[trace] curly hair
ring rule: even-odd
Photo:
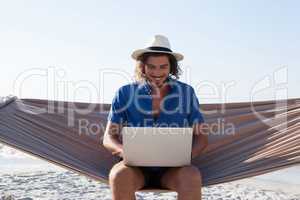
[[[156,52],[148,52],[141,55],[137,58],[137,62],[136,64],[134,78],[135,76],[136,81],[141,81],[145,80],[144,67],[145,63],[150,56],[158,57],[159,56],[167,56],[169,60],[170,66],[170,72],[169,77],[171,77],[174,79],[179,79],[179,77],[181,74],[181,69],[176,59],[172,54]]]

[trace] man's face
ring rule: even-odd
[[[168,57],[164,55],[160,56],[150,56],[145,63],[145,73],[147,80],[149,80],[151,83],[152,84],[157,87],[160,88],[163,86],[164,82],[168,77],[170,72],[170,65]]]

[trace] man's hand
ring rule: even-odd
[[[102,143],[104,147],[108,149],[113,155],[117,155],[121,157],[123,157],[123,146],[119,139],[119,135],[122,128],[119,124],[108,122],[104,135]]]
[[[122,146],[121,148],[119,148],[115,151],[112,152],[112,154],[120,157],[123,158],[124,154]]]
[[[193,136],[192,153],[192,158],[194,158],[200,155],[205,149],[208,145],[208,139],[207,134],[202,127],[203,123],[199,124],[195,124],[193,127]]]

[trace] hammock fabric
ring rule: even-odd
[[[206,186],[251,177],[295,165],[300,163],[300,99],[291,99],[287,100],[216,104],[204,104],[200,106],[206,122],[211,129],[209,136],[209,145],[205,153],[195,159],[191,162],[201,170],[203,177],[203,185]],[[108,175],[111,168],[119,159],[114,157],[102,146],[101,141],[105,128],[107,115],[110,108],[110,104],[97,104],[66,102],[34,99],[18,99],[14,97],[5,97],[0,103],[0,142],[77,172],[107,183]]]

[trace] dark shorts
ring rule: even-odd
[[[161,185],[161,179],[162,177],[170,167],[138,167],[142,172],[144,176],[144,178],[145,184],[143,189],[147,189],[154,188],[152,189],[156,188],[163,189],[163,187]]]

